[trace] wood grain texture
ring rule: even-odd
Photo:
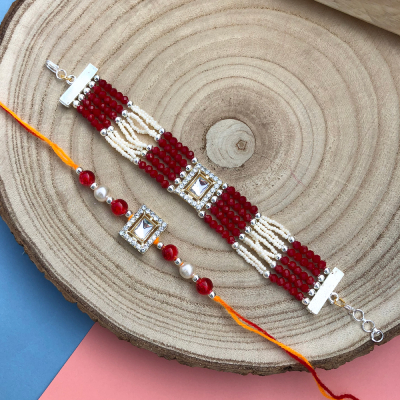
[[[328,6],[346,13],[350,15],[397,34],[400,34],[400,2],[397,0],[386,0],[382,1],[378,0],[315,0]]]
[[[72,109],[66,109],[57,101],[65,88],[43,65],[49,57],[71,73],[79,74],[90,61],[100,68],[100,73],[193,149],[199,160],[246,195],[264,213],[283,223],[304,243],[321,254],[332,268],[338,266],[346,273],[338,291],[350,303],[365,310],[367,316],[386,332],[386,342],[399,333],[400,197],[399,135],[400,37],[307,0],[195,1],[64,1],[36,0],[21,2],[9,16],[0,49],[0,99],[23,118],[64,148],[79,165],[94,170],[100,183],[110,186],[113,195],[126,199],[133,211],[144,202],[170,224],[161,241],[178,245],[181,257],[195,264],[200,275],[212,278],[218,294],[242,314],[309,358],[317,367],[334,368],[373,349],[367,334],[341,310],[326,305],[318,317],[308,314],[302,305],[258,275],[197,217],[190,207],[165,192],[149,178],[120,156]],[[105,204],[96,203],[90,190],[80,186],[75,173],[62,164],[44,144],[22,131],[19,125],[1,113],[2,139],[0,144],[1,214],[40,270],[60,289],[66,298],[123,339],[181,363],[240,373],[269,374],[300,368],[280,350],[236,326],[219,306],[201,296],[152,248],[142,257],[117,235],[124,221],[114,217]]]

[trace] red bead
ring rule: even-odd
[[[284,269],[282,273],[282,277],[283,276],[286,278],[288,278],[291,274],[289,270],[288,269]]]
[[[280,277],[279,279],[278,277],[277,283],[279,286],[283,286],[285,282],[284,278]]]
[[[225,230],[224,231],[221,236],[223,237],[221,238],[227,239],[229,236],[229,231]]]
[[[240,220],[239,216],[235,215],[233,217],[233,221],[236,225],[237,224],[241,221]]]
[[[235,193],[235,188],[231,186],[229,186],[228,188],[227,186],[226,192],[231,195]]]
[[[175,174],[171,172],[171,173],[168,174],[168,178],[171,182],[172,181],[175,179],[176,175]]]
[[[163,180],[163,182],[161,182],[161,187],[165,189],[168,188],[169,184],[169,182],[167,180]]]
[[[199,294],[204,295],[208,295],[212,292],[213,288],[213,285],[212,281],[208,278],[200,278],[196,283],[196,289]]]
[[[157,177],[158,173],[156,170],[153,170],[152,172],[151,170],[150,177],[154,179]]]
[[[241,210],[241,205],[239,203],[235,203],[233,207],[234,210],[237,211],[237,212]]]
[[[306,283],[309,285],[313,285],[315,281],[314,280],[310,275],[306,280]]]
[[[211,215],[207,215],[209,214],[205,215],[204,220],[205,222],[209,224],[212,220],[212,219]]]
[[[314,255],[312,259],[313,259],[314,263],[319,263],[321,261],[321,257],[318,255]]]
[[[302,272],[301,268],[297,266],[297,267],[294,268],[293,271],[296,275],[298,275]]]
[[[236,191],[235,192],[233,195],[233,198],[237,200],[239,200],[241,196],[240,192]]]
[[[215,229],[218,225],[217,221],[215,220],[214,220],[210,222],[210,227],[213,229]]]
[[[100,79],[98,82],[98,83],[100,87],[104,87],[107,83],[107,81],[103,79]]]
[[[224,205],[221,210],[225,213],[228,213],[229,211],[229,207],[226,205]]]
[[[242,208],[238,211],[238,214],[242,217],[244,217],[246,214],[245,210]]]
[[[140,161],[138,164],[139,168],[141,169],[145,169],[146,165],[147,165],[144,161]]]
[[[303,284],[300,289],[301,289],[302,292],[308,292],[309,290],[309,288],[307,284]]]
[[[289,261],[289,258],[285,256],[284,258],[283,256],[281,260],[280,260],[283,265],[288,265]]]
[[[182,151],[181,150],[183,146],[182,143],[178,142],[177,142],[175,146],[175,147],[178,151]]]
[[[245,204],[247,200],[245,196],[240,196],[239,201],[241,204]]]
[[[150,174],[151,171],[153,171],[153,168],[149,165],[148,164],[145,168],[145,172],[149,174]]]
[[[281,265],[277,265],[275,268],[275,272],[279,274],[282,274],[283,270],[283,267]]]
[[[165,168],[165,165],[160,162],[157,167],[160,172],[163,172]]]
[[[170,152],[172,149],[171,145],[169,144],[167,144],[164,148],[164,149],[167,153],[171,153]]]
[[[296,296],[296,295],[298,292],[296,288],[292,287],[289,292],[292,296]]]
[[[124,200],[120,199],[115,199],[117,200],[112,201],[111,206],[111,210],[114,214],[118,216],[126,214],[126,213],[128,210],[128,205]]]
[[[306,257],[310,259],[312,259],[313,255],[314,257],[314,252],[310,250],[308,250],[306,254]]]
[[[217,233],[222,234],[224,231],[224,229],[222,225],[218,225],[216,229],[215,229]]]
[[[306,246],[301,246],[300,249],[300,253],[302,254],[306,254],[308,250],[308,247]]]
[[[189,150],[187,146],[183,146],[181,149],[181,151],[185,156]]]
[[[190,160],[192,160],[194,157],[194,153],[192,151],[188,151],[186,155],[186,157]]]
[[[122,105],[118,105],[115,107],[115,111],[120,114],[121,114],[124,109]]]
[[[178,256],[178,251],[177,247],[171,244],[167,245],[162,248],[162,255],[165,260],[170,261],[175,261]]]
[[[176,154],[175,159],[178,163],[179,162],[182,160],[182,155],[178,154]]]
[[[318,268],[315,268],[311,271],[314,276],[318,276],[320,272]]]
[[[156,178],[157,182],[162,183],[164,180],[164,176],[162,174],[158,174],[158,176]]]
[[[231,207],[234,206],[235,202],[234,199],[230,198],[227,200],[228,207],[229,206]],[[226,194],[225,192],[224,194]]]
[[[299,261],[297,262],[301,261],[302,257],[300,253],[296,253],[293,258],[297,261]]]
[[[311,270],[314,269],[315,266],[314,265],[312,262],[309,262],[307,266],[307,269]]]
[[[79,180],[82,185],[87,186],[91,186],[94,182],[95,184],[95,176],[93,172],[88,170],[84,171],[82,171],[79,176]]]
[[[232,244],[235,243],[235,238],[233,236],[229,236],[227,239],[228,244]]]
[[[292,243],[292,246],[295,250],[299,250],[301,246],[301,243],[298,241],[296,241]]]
[[[232,231],[233,236],[238,237],[240,234],[240,230],[238,228],[234,228]]]
[[[296,277],[294,274],[291,274],[288,278],[289,281],[293,283],[294,282],[295,282],[297,278]]]
[[[251,208],[251,203],[246,201],[243,206],[244,206],[245,209],[248,210]]]
[[[156,155],[160,153],[160,149],[157,147],[153,147],[152,149],[152,153]]]
[[[297,279],[294,283],[297,288],[300,288],[302,286],[303,282],[299,279]]]
[[[295,297],[298,301],[302,301],[304,299],[304,295],[301,293],[297,293],[295,296]]]
[[[147,160],[152,161],[154,158],[154,154],[153,154],[150,152],[148,152],[145,157],[146,157]]]
[[[221,223],[225,226],[229,223],[229,221],[227,217],[225,217],[221,219]]]
[[[300,276],[300,277],[303,281],[307,281],[305,280],[309,277],[308,276],[307,272],[303,272],[305,271],[301,272],[299,276]]]
[[[165,139],[161,138],[160,138],[158,142],[159,146],[163,148],[167,145],[167,141]]]
[[[277,282],[278,278],[279,277],[275,274],[270,274],[269,279],[271,282]]]
[[[181,167],[186,167],[187,165],[187,161],[184,159],[182,159],[179,163]]]
[[[295,250],[293,249],[288,249],[287,253],[289,257],[293,257],[295,254]]]
[[[321,261],[318,263],[318,267],[321,269],[325,269],[326,267],[326,263],[325,261]]]
[[[111,84],[107,83],[108,84],[104,85],[104,88],[108,93],[112,88]]]
[[[258,211],[258,210],[257,206],[251,206],[250,211],[253,215],[257,213]]]
[[[181,168],[178,166],[177,165],[174,169],[174,171],[177,175],[181,172]]]
[[[238,224],[239,229],[245,229],[246,227],[246,223],[244,221],[240,221]]]
[[[123,96],[121,100],[121,101],[123,104],[127,104],[129,101],[128,97],[127,96]]]
[[[172,133],[170,132],[166,132],[163,134],[163,138],[169,141],[172,137]]]
[[[306,267],[307,266],[309,262],[306,258],[302,258],[300,261],[300,265],[303,267]]]
[[[113,89],[109,90],[110,95],[113,97],[115,97],[117,94],[118,92],[115,88],[111,88]]]
[[[222,200],[218,200],[216,203],[217,207],[219,207],[220,208],[224,206],[224,201]]]
[[[213,206],[210,208],[210,212],[214,215],[217,214],[218,210],[218,207],[217,206]]]
[[[284,289],[288,291],[292,288],[292,285],[288,282],[286,282],[283,286]]]
[[[244,217],[244,218],[246,222],[250,222],[252,219],[251,215],[247,213],[246,213]]]
[[[176,138],[174,137],[172,137],[169,141],[172,146],[175,146],[177,143],[178,142]],[[175,151],[177,151],[176,148]]]
[[[77,108],[78,113],[81,113],[81,115],[84,110],[84,107],[81,105],[80,104]]]
[[[121,92],[117,92],[116,96],[115,96],[118,101],[121,101],[124,96],[123,95]]]
[[[294,261],[290,261],[288,265],[289,267],[289,269],[294,270],[292,269],[296,268],[297,265]]]

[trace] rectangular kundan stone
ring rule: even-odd
[[[313,298],[307,308],[309,312],[317,315],[325,303],[328,299],[331,293],[333,292],[340,281],[343,278],[344,274],[342,271],[335,267],[331,273],[330,273]]]
[[[91,64],[89,64],[79,76],[75,80],[71,86],[66,90],[59,100],[64,106],[69,107],[72,103],[83,90],[96,74],[98,70],[96,67]]]

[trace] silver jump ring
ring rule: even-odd
[[[374,328],[372,332],[371,333],[371,340],[376,343],[378,343],[382,341],[384,337],[384,335],[382,331],[375,328]],[[377,338],[378,336],[378,340]]]
[[[364,320],[364,313],[363,311],[359,309],[355,309],[352,313],[354,319],[358,322],[360,322]],[[361,313],[361,318],[357,318],[356,315],[357,311],[359,313]]]
[[[56,72],[56,77],[61,80],[65,80],[66,76],[67,78],[67,74],[66,70],[62,69],[58,69]]]
[[[362,324],[362,328],[364,332],[369,333],[373,332],[376,328],[375,327],[375,323],[373,321],[369,320],[364,320]],[[371,329],[367,329],[366,330],[365,325],[369,324],[371,325]]]

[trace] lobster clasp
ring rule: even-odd
[[[45,64],[47,68],[55,74],[57,78],[58,79],[66,81],[70,86],[74,81],[76,77],[73,75],[68,75],[66,71],[67,70],[62,69],[56,64],[53,62],[49,60],[47,60]]]

